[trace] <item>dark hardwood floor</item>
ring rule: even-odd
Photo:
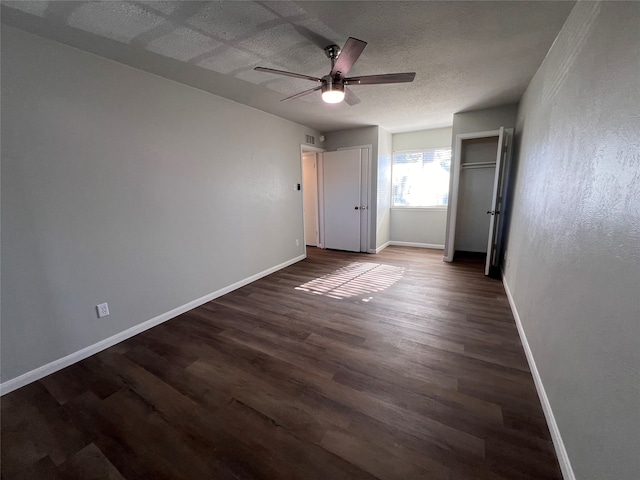
[[[442,263],[442,251],[390,247],[375,256],[309,249],[307,259],[204,305],[63,370],[1,398],[1,473],[3,479],[253,479],[520,479],[562,479],[532,379],[501,282],[484,277],[481,263],[470,258],[451,264]]]

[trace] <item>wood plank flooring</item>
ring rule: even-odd
[[[446,265],[439,251],[390,246],[378,255],[355,254],[309,248],[307,259],[217,299],[61,371],[4,396],[1,402],[1,474],[3,479],[458,479],[562,479],[544,418],[501,282],[483,276],[481,262],[470,259]]]

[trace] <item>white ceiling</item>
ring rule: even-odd
[[[367,125],[379,125],[393,133],[450,125],[454,113],[517,102],[548,51],[574,4],[568,1],[408,1],[264,1],[195,2],[189,1],[2,1],[2,22],[236,101],[324,132]],[[349,76],[412,71],[418,72],[412,84],[351,86],[362,102],[352,107],[345,104],[331,105],[321,102],[319,92],[281,104],[280,99],[316,85],[308,81],[252,71],[257,65],[317,76],[326,75],[331,67],[322,49],[329,44],[343,45],[350,35],[369,43]]]

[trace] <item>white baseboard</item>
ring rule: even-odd
[[[519,315],[513,298],[507,283],[503,271],[503,283],[508,300],[513,314],[528,363],[542,407],[550,432],[552,440],[563,476],[564,480],[576,480],[575,476],[555,418],[541,378],[539,373]]]
[[[390,245],[392,243],[389,241],[378,247],[375,249],[370,249],[369,248],[368,253],[378,253]]]
[[[87,347],[16,377],[0,384],[0,396],[4,395],[62,369],[147,330],[212,300],[304,259],[304,254],[244,279],[178,307]]]
[[[390,243],[391,245],[402,246],[422,248],[433,249],[437,249],[444,250],[444,245],[437,244],[417,243],[413,242],[391,241]]]

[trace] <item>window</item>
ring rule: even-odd
[[[446,207],[448,203],[451,154],[451,148],[445,147],[425,150],[424,151],[396,152],[393,156],[392,179],[392,206],[397,207]]]

